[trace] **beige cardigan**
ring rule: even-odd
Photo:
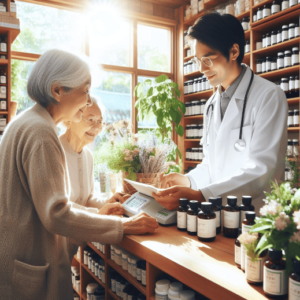
[[[84,241],[95,241],[112,244],[120,242],[123,236],[122,220],[117,217],[103,216],[95,214],[96,208],[87,208],[69,201],[69,180],[64,151],[58,138],[54,121],[44,108],[37,104],[35,106],[17,117],[7,127],[0,146],[0,294],[3,299],[34,300],[69,300],[73,299],[70,271],[70,263],[67,248],[67,238]]]

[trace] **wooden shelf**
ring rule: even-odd
[[[8,59],[0,59],[0,65],[6,65],[10,62],[9,61]]]
[[[271,56],[272,53],[276,53],[281,50],[284,51],[293,47],[297,46],[298,48],[300,40],[300,39],[299,37],[287,41],[276,44],[275,45],[264,48],[257,50],[255,50],[252,52],[256,59],[259,55],[260,56],[266,55]]]
[[[184,45],[184,50],[190,49],[190,45],[188,43],[185,47]]]
[[[184,95],[182,96],[184,96],[184,100],[191,100],[198,97],[199,99],[199,97],[208,98],[213,94],[213,89],[208,89],[210,90],[207,90],[195,93]]]
[[[124,300],[122,298],[118,296],[110,289],[108,291],[109,295],[115,299],[116,300]]]
[[[245,17],[251,16],[250,15],[250,10],[244,12],[243,13],[236,16],[236,18],[240,20],[240,21]]]
[[[188,61],[194,57],[193,55],[185,57],[184,58],[185,63],[187,61]]]
[[[288,75],[293,75],[290,73],[294,73],[299,72],[299,65],[295,65],[297,66],[293,66],[286,68],[285,68],[278,70],[273,71],[260,74],[256,74],[259,76],[272,81],[272,78],[277,77]]]
[[[10,36],[11,36],[10,40],[10,44],[14,43],[13,42],[17,37],[20,33],[20,29],[16,29],[8,27],[0,27],[0,35],[5,35],[9,33],[7,32],[10,32]]]
[[[190,164],[200,164],[203,162],[201,161],[193,161],[185,160],[185,163]]]
[[[200,139],[184,139],[184,141],[189,142],[199,142],[202,140]]]
[[[6,111],[0,111],[0,115],[7,115],[9,113]]]
[[[94,246],[94,245],[90,243],[86,244],[93,250],[96,252],[94,253],[97,253],[101,258],[105,259],[105,255]]]
[[[297,98],[293,98],[287,99],[288,104],[290,105],[299,104],[299,102],[300,98],[298,96]]]
[[[184,118],[185,120],[194,119],[203,119],[203,115],[196,115],[194,116],[185,116]]]
[[[92,276],[94,280],[96,280],[98,284],[99,284],[104,288],[105,288],[105,284],[103,283],[102,282],[88,267],[89,266],[83,265],[85,264],[81,264],[86,271]]]
[[[198,74],[199,77],[203,74],[198,70],[190,73],[185,74],[184,76],[185,78],[196,77]]]
[[[287,130],[288,128],[288,132],[299,132],[300,128],[300,127],[288,127]]]
[[[74,255],[74,259],[80,264],[80,261],[77,257],[77,255]]]
[[[107,261],[108,265],[109,265],[122,276],[129,282],[134,286],[142,293],[145,295],[146,295],[146,287],[145,287],[140,283],[138,282],[136,278],[135,278],[121,267],[114,262],[113,260],[109,259]]]
[[[86,296],[86,292],[85,292],[83,293],[82,293],[81,297],[82,299],[87,300]]]

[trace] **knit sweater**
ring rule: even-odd
[[[97,215],[95,208],[87,208],[69,201],[69,180],[64,150],[58,138],[55,124],[52,118],[44,108],[37,104],[17,117],[7,126],[0,147],[0,272],[0,294],[3,299],[42,300],[71,300],[73,296],[70,272],[70,262],[67,249],[67,238],[85,241],[93,241],[112,244],[119,243],[123,236],[123,229],[122,220],[116,217]]]

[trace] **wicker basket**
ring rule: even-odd
[[[151,185],[155,187],[159,188],[161,184],[160,179],[160,178],[163,174],[163,172],[159,173],[137,173],[137,180],[135,181]],[[122,180],[123,192],[131,195],[138,191],[133,187],[133,186],[124,180],[126,177],[128,173],[124,172],[122,172]]]

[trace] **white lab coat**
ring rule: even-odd
[[[243,100],[251,78],[251,71],[248,67],[243,78],[230,101],[222,122],[220,112],[220,94],[217,90],[213,101],[214,109],[208,135],[209,144],[207,147],[206,136],[206,130],[208,119],[206,112],[213,96],[207,101],[204,116],[204,129],[202,141],[204,157],[203,162],[188,174],[194,181],[207,201],[210,196],[223,196],[223,205],[226,205],[226,196],[233,195],[238,196],[238,204],[240,204],[242,195],[252,195],[252,202],[257,213],[260,207],[264,204],[262,200],[265,196],[263,192],[269,190],[270,180],[284,181],[285,157],[287,146],[287,113],[288,109],[287,102],[284,92],[273,83],[254,74],[253,82],[249,92],[245,112],[242,136],[246,143],[246,149],[242,152],[235,152],[234,143],[238,140],[243,106]]]

